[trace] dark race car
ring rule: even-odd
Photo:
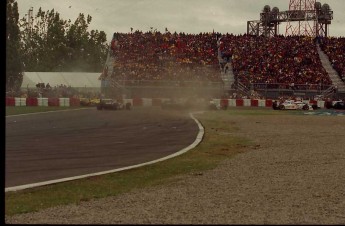
[[[333,106],[334,109],[343,110],[345,110],[345,102],[343,101],[338,101],[334,103]]]
[[[113,99],[101,99],[99,103],[97,105],[97,110],[104,110],[102,109],[109,110],[122,110],[124,109],[129,110],[131,109],[131,105],[130,103],[126,103],[126,105],[124,105],[121,103]]]

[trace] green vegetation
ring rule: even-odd
[[[274,111],[262,110],[230,110],[224,111],[211,111],[195,115],[205,128],[205,132],[203,140],[197,147],[182,155],[162,162],[151,165],[125,171],[73,181],[51,185],[14,192],[7,192],[5,195],[5,214],[8,215],[37,211],[46,208],[74,203],[76,204],[85,201],[110,196],[114,196],[134,189],[138,189],[150,186],[172,183],[182,179],[184,174],[195,175],[199,174],[203,171],[215,168],[220,162],[246,150],[249,145],[253,145],[250,141],[232,134],[240,129],[236,125],[236,121],[230,115],[245,115],[263,114],[278,114]]]
[[[18,8],[21,6],[14,0],[8,0],[6,6],[6,91],[16,91],[20,89],[23,78],[23,72],[30,72],[34,71],[45,72],[56,72],[60,71],[71,72],[101,72],[106,59],[109,46],[107,42],[106,34],[104,31],[90,30],[90,25],[93,17],[80,12],[73,23],[71,20],[64,20],[57,11],[53,9],[45,11],[39,8],[35,14],[32,8],[30,18],[27,16],[19,18]]]

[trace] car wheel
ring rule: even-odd
[[[303,106],[302,109],[305,110],[309,110],[309,106],[307,104]]]
[[[313,104],[312,106],[313,110],[317,110],[318,108],[317,104]]]
[[[279,108],[281,110],[285,110],[285,106],[284,105],[280,105]]]
[[[131,103],[126,103],[125,107],[127,111],[128,110],[131,110]]]

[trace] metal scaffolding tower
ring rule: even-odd
[[[321,5],[321,3],[314,0],[290,0],[289,6],[289,10],[280,12],[276,6],[271,10],[270,6],[266,5],[260,15],[260,20],[250,21],[247,22],[247,34],[256,35],[258,36],[263,35],[267,37],[279,34],[279,25],[283,22],[287,22],[285,33],[285,35],[302,35],[315,37],[316,36],[328,36],[328,26],[333,18],[333,13],[328,4]]]

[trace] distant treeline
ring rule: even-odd
[[[80,13],[74,22],[60,18],[60,14],[53,9],[45,11],[39,8],[36,14],[33,13],[31,18],[25,17],[19,19],[18,4],[15,0],[7,0],[6,26],[6,89],[18,89],[21,83],[23,71],[55,72],[59,71],[70,72],[101,72],[105,61],[109,45],[104,31],[93,30],[89,31],[89,26],[92,20],[92,16]]]

